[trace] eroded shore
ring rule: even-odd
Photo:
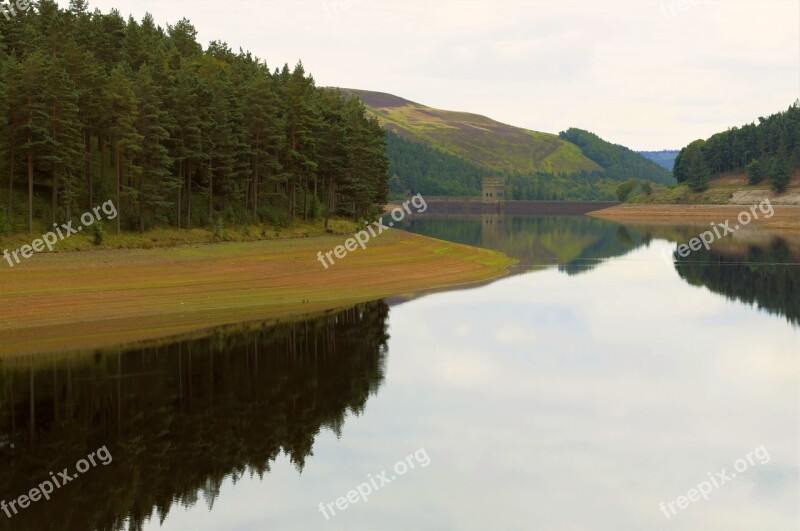
[[[21,265],[0,271],[0,299],[3,303],[0,321],[0,352],[2,356],[95,348],[129,342],[162,338],[241,321],[288,317],[318,312],[403,293],[484,281],[504,275],[515,261],[499,253],[392,230],[325,269],[316,256],[344,243],[342,236],[245,243],[229,243],[146,250],[122,250],[38,255]]]
[[[632,204],[617,206],[592,212],[587,215],[621,223],[632,223],[652,225],[691,225],[706,226],[712,223],[723,222],[728,219],[735,220],[741,212],[751,212],[748,205],[692,205],[658,204]],[[748,225],[779,235],[800,236],[800,206],[773,205],[774,214],[768,217],[769,209],[766,214],[759,209],[755,203],[758,219],[753,219]]]

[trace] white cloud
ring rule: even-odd
[[[94,0],[90,4],[106,12],[113,7],[139,18],[149,10],[161,25],[187,16],[198,28],[201,41],[224,40],[234,49],[247,48],[274,67],[301,59],[319,84],[381,90],[436,107],[481,113],[511,124],[554,133],[572,126],[590,129],[612,141],[638,149],[678,148],[696,139],[786,108],[800,95],[800,3],[788,0],[754,2],[592,1],[409,0],[401,2],[374,0],[259,1],[255,0],[214,1]]]

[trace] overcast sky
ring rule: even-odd
[[[437,108],[474,112],[517,126],[555,133],[572,126],[588,129],[609,140],[637,149],[679,148],[694,140],[787,108],[800,94],[800,0],[624,0],[620,1],[506,0],[90,0],[90,6],[106,12],[114,7],[139,19],[149,11],[162,26],[186,17],[197,27],[202,45],[212,40],[224,40],[235,50],[243,48],[266,60],[272,68],[301,60],[320,86],[340,86],[387,92]]]

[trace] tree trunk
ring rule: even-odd
[[[52,220],[54,226],[56,224],[57,212],[57,203],[58,165],[53,169],[52,176]],[[55,124],[57,117],[57,111],[54,103],[53,110],[53,118],[52,137],[55,142],[58,138],[57,128]]]
[[[8,176],[8,224],[13,227],[14,223],[14,216],[13,212],[14,202],[14,161],[17,150],[17,114],[15,111],[14,116],[14,124],[11,130],[11,155],[8,166],[9,167]]]
[[[138,185],[138,218],[139,232],[141,235],[144,231],[144,205],[143,188],[144,172],[142,171],[139,176]]]
[[[115,165],[116,173],[116,205],[118,213],[116,220],[116,231],[119,235],[121,231],[121,182],[122,178],[121,169],[121,151],[117,141],[115,145],[115,157],[116,161]]]
[[[55,226],[57,219],[57,192],[58,176],[57,172],[54,168],[52,178],[52,208],[52,222]]]
[[[179,165],[179,179],[180,185],[177,191],[178,195],[177,200],[177,215],[176,220],[177,228],[180,229],[181,225],[182,201],[181,194],[184,183],[183,178],[183,165],[184,161],[181,158]]]
[[[33,151],[31,147],[28,148],[27,164],[28,184],[28,227],[29,233],[33,233],[32,213],[33,205]],[[33,140],[31,129],[33,120],[31,111],[29,111],[28,120],[29,129],[28,138],[29,147],[32,144]],[[32,104],[32,98],[29,96],[28,101],[29,109]]]
[[[190,158],[188,164],[187,187],[187,227],[191,227],[192,200],[191,194],[192,188],[192,162]]]
[[[307,183],[304,184],[303,193],[303,218],[304,220],[308,220],[308,190]]]
[[[91,169],[91,135],[87,128],[85,132],[85,168],[88,186],[88,198],[89,212],[93,209],[94,205],[93,198],[93,181]]]
[[[99,151],[100,165],[100,182],[101,190],[105,189],[104,188],[105,172],[105,138],[102,134],[98,134]]]
[[[8,210],[8,216],[7,216],[9,225],[13,227],[13,190],[15,166],[16,143],[17,121],[17,114],[15,110],[13,112],[13,122],[10,142],[11,142],[10,158],[9,169],[10,167],[9,176],[9,187]]]
[[[331,202],[332,191],[332,187],[328,179],[324,179],[324,186],[327,192],[326,196],[326,200],[324,216],[324,229],[327,231],[329,227],[330,214],[331,210],[330,206]]]
[[[254,169],[253,186],[253,217],[256,222],[258,222],[257,216],[259,185],[259,159],[257,154],[255,157]]]
[[[209,176],[208,199],[208,211],[209,223],[211,223],[213,215],[213,173],[209,172]]]

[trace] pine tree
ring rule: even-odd
[[[308,180],[316,178],[317,164],[314,159],[314,153],[316,141],[315,134],[321,124],[316,107],[316,96],[313,79],[306,76],[302,63],[298,63],[292,72],[286,84],[287,116],[286,122],[288,146],[287,160],[285,165],[287,172],[287,189],[289,214],[293,219],[297,210],[297,192],[299,187],[304,197],[303,211],[305,219],[307,217],[307,200]]]
[[[790,173],[786,157],[776,156],[770,161],[770,180],[772,184],[772,189],[779,193],[785,192],[790,181]]]
[[[49,136],[41,159],[48,168],[51,176],[51,195],[52,223],[55,224],[58,218],[58,206],[59,190],[65,209],[65,219],[70,219],[79,189],[79,178],[82,153],[81,131],[82,125],[79,118],[78,93],[58,59],[51,59],[46,64],[42,82],[43,96],[43,104],[47,114],[46,120]]]
[[[747,168],[748,184],[754,185],[760,183],[764,178],[764,174],[761,162],[754,159],[748,164]]]
[[[136,129],[137,114],[139,105],[134,92],[133,84],[121,65],[112,71],[107,85],[103,94],[103,112],[108,121],[108,132],[111,138],[114,152],[114,162],[116,181],[116,205],[118,212],[116,220],[116,231],[120,233],[123,208],[122,193],[123,163],[140,154],[143,139]]]
[[[141,139],[141,149],[137,157],[138,163],[137,167],[138,187],[136,196],[138,207],[138,229],[140,233],[145,231],[145,214],[148,210],[152,214],[154,222],[165,221],[164,210],[169,208],[173,203],[171,198],[176,197],[180,182],[171,172],[172,161],[169,155],[167,145],[169,137],[167,114],[163,109],[161,95],[153,79],[152,70],[146,63],[138,71],[135,88],[139,109],[136,127]]]
[[[266,65],[259,66],[246,88],[246,107],[247,111],[246,120],[249,147],[252,159],[251,195],[252,213],[254,219],[258,222],[258,212],[259,198],[261,194],[261,179],[265,173],[272,176],[277,175],[281,169],[278,159],[279,152],[283,149],[285,144],[284,127],[283,121],[279,115],[278,97],[273,85]]]
[[[33,233],[33,203],[35,172],[35,165],[41,153],[45,153],[48,147],[49,131],[47,127],[48,110],[44,102],[44,97],[40,81],[44,76],[46,68],[46,58],[39,52],[34,52],[26,57],[21,66],[19,114],[21,118],[20,122],[20,134],[23,140],[22,150],[26,155],[27,164],[28,204],[27,213],[28,229],[29,233]]]

